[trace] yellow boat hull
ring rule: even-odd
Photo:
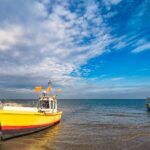
[[[31,133],[47,128],[56,124],[59,123],[61,118],[62,112],[53,113],[37,112],[31,112],[6,110],[0,110],[0,122],[1,140],[6,139],[22,135]]]

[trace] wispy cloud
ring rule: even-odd
[[[91,68],[82,68],[83,65],[87,64],[90,59],[97,57],[112,50],[120,50],[126,47],[132,48],[133,52],[139,52],[149,48],[149,43],[142,43],[148,39],[140,36],[145,32],[133,32],[129,34],[120,34],[120,26],[122,30],[122,23],[119,27],[116,17],[117,18],[121,11],[116,10],[114,6],[121,6],[124,0],[102,0],[101,2],[92,0],[71,2],[67,0],[63,1],[58,0],[54,1],[46,0],[41,1],[21,0],[14,0],[12,1],[0,1],[0,71],[0,87],[5,88],[7,92],[12,94],[14,90],[11,91],[10,88],[15,89],[24,89],[30,90],[30,88],[38,84],[46,83],[50,78],[54,81],[56,85],[64,86],[65,93],[72,93],[71,88],[67,89],[66,86],[72,86],[77,88],[82,91],[82,87],[88,87],[87,80],[84,78],[88,77],[92,69],[96,72],[101,64],[97,64],[98,68],[93,67]],[[140,15],[140,20],[143,16],[143,8],[142,10],[142,14],[134,13],[130,18],[127,24],[127,27],[133,29],[134,24],[132,18],[137,18],[136,14]],[[125,77],[118,77],[114,78],[109,79],[114,82],[121,81]],[[140,10],[142,4],[135,10]],[[113,21],[116,23],[110,25]],[[80,82],[80,85],[76,84]]]
[[[106,8],[109,10],[110,10],[113,5],[115,5],[119,4],[122,0],[103,0],[103,4],[104,3]]]
[[[146,50],[150,50],[150,43],[146,43],[146,44],[139,46],[132,51],[134,53],[138,53]]]
[[[58,2],[54,3],[50,2],[48,3],[41,1],[32,2],[28,1],[22,1],[22,4],[18,3],[16,7],[13,3],[17,3],[17,1],[10,2],[6,1],[7,2],[2,1],[3,5],[0,6],[1,10],[6,12],[5,19],[1,14],[0,17],[1,22],[0,31],[1,38],[0,41],[0,51],[8,50],[4,53],[1,52],[1,57],[0,61],[5,60],[1,66],[0,64],[0,69],[1,71],[0,76],[9,76],[10,74],[13,76],[21,76],[25,78],[25,76],[30,76],[37,84],[37,77],[40,81],[39,77],[45,81],[50,78],[64,78],[69,77],[71,72],[77,69],[82,65],[86,63],[89,59],[97,56],[102,54],[106,51],[106,47],[109,43],[111,36],[103,20],[99,11],[98,4],[95,2],[83,3],[84,11],[80,12],[82,8],[80,7],[73,11],[70,10],[70,4],[67,2]],[[5,11],[11,8],[9,14]],[[25,16],[25,20],[21,18]],[[5,25],[8,28],[4,28]]]
[[[117,81],[125,79],[122,77],[117,77],[110,79],[113,81]]]
[[[10,49],[12,49],[13,46],[15,46],[15,44],[20,44],[18,43],[23,42],[19,39],[22,38],[24,30],[23,32],[23,29],[21,27],[14,25],[10,25],[4,28],[1,28],[0,31],[0,38],[1,36],[0,41],[0,51],[4,51]]]

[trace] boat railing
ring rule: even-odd
[[[14,101],[9,101],[1,100],[0,103],[0,109],[2,109],[6,106],[19,107],[37,107],[37,102],[21,103],[13,102]]]
[[[0,109],[3,109],[3,104],[0,100]]]

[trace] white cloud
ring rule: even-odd
[[[69,76],[71,72],[77,69],[82,65],[87,63],[88,60],[92,58],[100,55],[106,52],[106,48],[110,41],[111,37],[98,9],[97,3],[93,2],[89,4],[84,3],[85,11],[79,14],[77,9],[75,12],[70,11],[69,7],[69,3],[64,2],[58,3],[52,3],[47,1],[43,2],[43,1],[40,2],[22,1],[22,4],[21,4],[14,0],[13,4],[5,2],[2,2],[6,5],[2,4],[7,8],[2,8],[0,11],[4,10],[5,12],[9,7],[11,8],[9,13],[5,13],[5,17],[0,15],[1,24],[0,29],[3,38],[0,39],[0,47],[2,50],[7,49],[8,52],[2,53],[1,51],[0,61],[5,60],[0,66],[0,76],[10,76],[17,77],[17,85],[21,82],[25,82],[27,76],[32,80],[33,85],[45,82],[50,78],[55,79],[60,82],[60,78],[63,85],[76,82],[76,78]],[[14,83],[13,78],[11,78],[10,82]],[[7,27],[4,31],[3,26]],[[9,50],[13,51],[10,54]],[[88,41],[85,43],[86,38]],[[14,3],[17,3],[15,6]]]
[[[141,85],[140,84],[134,85],[133,84],[129,85],[121,84],[123,83],[118,84],[118,80],[112,80],[112,78],[108,79],[104,79],[104,81],[100,80],[97,81],[96,84],[89,80],[88,82],[79,78],[78,79],[74,79],[74,83],[73,81],[72,84],[67,85],[63,92],[61,96],[67,98],[81,98],[81,97],[86,99],[95,98],[101,99],[106,98],[104,99],[109,98],[111,99],[116,98],[137,98],[144,98],[149,95],[150,88],[149,86]],[[78,84],[78,86],[77,87],[73,85],[76,81]],[[70,89],[75,92],[73,93],[69,91],[71,90]],[[128,82],[126,79],[124,82]],[[78,93],[78,94],[75,95],[74,93]],[[121,80],[123,79],[119,79],[119,81]]]
[[[150,50],[150,43],[144,43],[146,44],[136,47],[138,48],[133,49],[132,53],[133,52],[134,53],[138,53],[146,50]]]
[[[16,45],[14,44],[19,44],[21,42],[20,39],[21,37],[22,39],[23,33],[23,29],[19,26],[11,25],[10,24],[8,28],[8,26],[4,28],[0,28],[0,51],[4,51],[9,49],[13,47],[14,46]]]
[[[120,50],[127,47],[131,48],[133,50],[130,52],[136,53],[141,52],[145,50],[148,50],[149,48],[149,44],[147,39],[143,37],[144,38],[140,38],[141,34],[141,33],[132,33],[129,35],[125,35],[118,37],[113,38],[112,41],[114,43],[115,43],[113,47],[113,49]]]
[[[109,0],[110,2],[111,3],[116,5],[117,4],[121,2],[123,0]]]
[[[116,78],[111,78],[112,81],[119,81],[125,79],[122,77],[114,77]]]
[[[103,0],[104,3],[107,9],[110,10],[111,8],[111,6],[119,4],[122,0]]]
[[[94,97],[91,93],[95,90],[95,94],[103,91],[107,92],[111,91],[113,87],[100,87],[100,85],[92,85],[92,79],[88,82],[82,78],[82,74],[86,76],[90,71],[89,69],[84,69],[80,70],[80,67],[88,62],[92,58],[99,56],[108,51],[107,47],[113,40],[110,34],[110,28],[108,28],[103,19],[98,3],[93,1],[82,4],[83,6],[78,7],[72,12],[69,7],[70,3],[63,1],[55,2],[46,0],[42,1],[20,0],[14,0],[12,1],[0,1],[0,59],[0,86],[6,88],[2,90],[7,94],[7,91],[11,96],[14,92],[14,98],[18,93],[25,94],[33,94],[31,89],[37,84],[45,84],[50,79],[55,82],[56,86],[62,85],[64,93],[62,96],[67,98],[79,95],[86,98],[91,95]],[[119,4],[122,0],[106,0],[105,5],[109,7]],[[120,42],[115,48],[120,48],[126,46],[126,42],[119,38]],[[121,82],[123,78],[119,77],[118,78],[110,79],[112,83]],[[78,73],[78,77],[72,77],[70,74],[74,71]],[[110,12],[105,18],[115,15],[116,14]],[[106,80],[102,83],[106,85]],[[117,87],[114,87],[115,91],[117,91]],[[84,9],[80,8],[84,6]]]
[[[116,11],[111,11],[107,13],[108,14],[102,15],[107,19],[108,19],[112,17],[113,17],[118,14]]]

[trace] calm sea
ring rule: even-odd
[[[145,100],[98,100],[90,99],[88,100],[58,100],[58,108],[63,111],[63,116],[61,122],[57,125],[53,127],[40,132],[12,139],[5,141],[0,144],[0,150],[50,150],[112,150],[150,150],[150,113],[146,111],[145,104]],[[19,103],[26,103],[29,105],[33,105],[35,101],[31,100],[27,101],[20,100]]]

